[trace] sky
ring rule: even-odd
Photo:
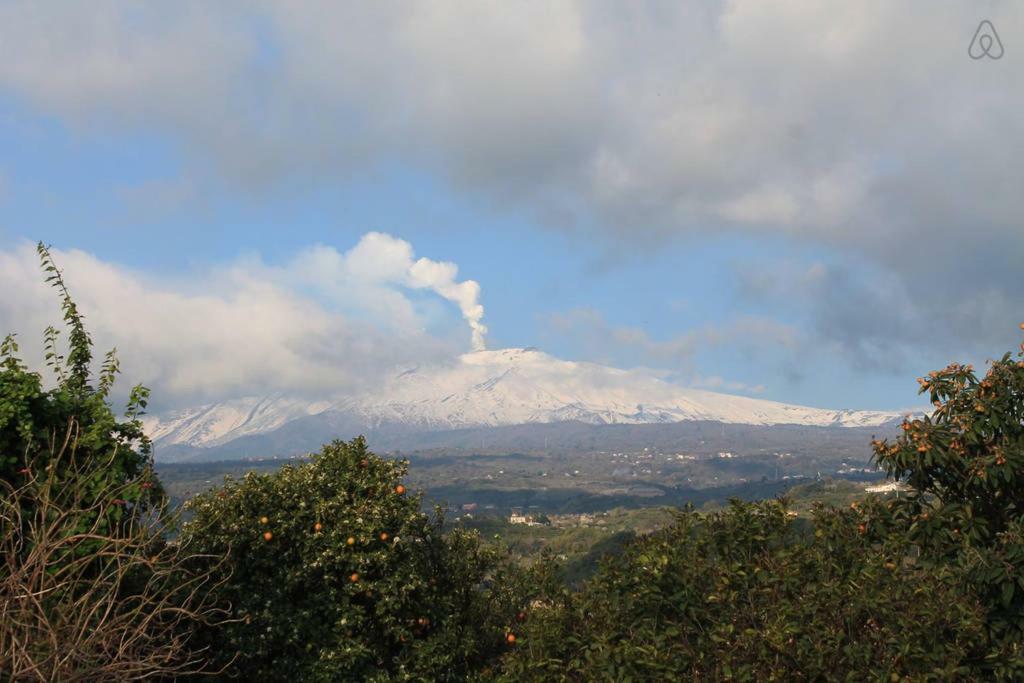
[[[33,244],[50,243],[101,350],[117,346],[126,383],[145,382],[159,409],[272,391],[314,396],[359,391],[398,366],[450,360],[475,348],[534,346],[561,358],[653,370],[679,384],[820,407],[900,410],[920,405],[915,378],[954,361],[981,363],[1018,346],[1024,311],[1024,161],[1024,4],[1006,1],[754,1],[440,3],[132,2],[109,0],[77,5],[7,0],[0,9],[0,332],[16,331],[27,360],[39,362],[42,330],[60,319],[57,298],[43,286]],[[981,19],[990,19],[1006,49],[1000,59],[972,59],[967,49]]]

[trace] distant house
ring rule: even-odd
[[[461,505],[461,510],[469,512],[477,509],[478,505],[477,503],[465,503]]]
[[[904,491],[909,490],[909,487],[900,482],[890,481],[875,485],[867,486],[864,490],[869,493],[898,493]]]
[[[509,518],[509,523],[514,524],[530,524],[531,522],[530,518],[518,510],[513,510]]]

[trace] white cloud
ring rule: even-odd
[[[275,391],[309,395],[331,395],[366,387],[395,365],[447,358],[460,350],[449,335],[430,334],[427,317],[405,293],[412,289],[427,289],[469,311],[474,342],[483,340],[477,284],[471,281],[457,282],[455,265],[414,258],[410,244],[382,233],[370,233],[346,253],[322,245],[301,252],[281,266],[269,266],[254,255],[202,272],[171,278],[157,278],[103,261],[82,251],[53,251],[101,353],[116,345],[127,380],[143,382],[156,390],[156,398],[166,404]],[[33,245],[24,244],[0,255],[0,330],[17,332],[27,358],[38,364],[41,333],[46,326],[60,322],[57,297],[44,283]]]

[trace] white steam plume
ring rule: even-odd
[[[434,261],[424,257],[414,260],[413,248],[410,243],[385,233],[369,232],[363,236],[355,247],[344,255],[349,272],[361,271],[366,280],[395,282],[414,289],[428,289],[442,297],[457,304],[463,317],[471,329],[471,340],[473,351],[484,350],[487,328],[482,322],[484,308],[479,302],[481,286],[474,280],[457,281],[458,266],[450,262]]]
[[[456,281],[457,266],[449,262],[438,262],[425,258],[420,258],[411,264],[409,271],[410,285],[419,288],[427,288],[458,305],[463,316],[471,329],[471,342],[474,350],[483,350],[485,346],[485,335],[488,329],[481,322],[484,311],[483,306],[479,303],[480,289],[479,284],[474,280]]]

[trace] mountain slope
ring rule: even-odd
[[[393,375],[375,392],[313,403],[283,396],[236,399],[148,419],[147,428],[158,447],[173,445],[192,448],[218,447],[241,438],[267,434],[300,424],[331,439],[330,430],[398,431],[408,433],[533,424],[579,422],[595,425],[631,424],[635,425],[706,421],[734,424],[857,427],[883,425],[900,417],[890,412],[817,409],[681,387],[641,371],[623,370],[595,364],[560,360],[533,348],[472,352],[449,365],[414,368]]]

